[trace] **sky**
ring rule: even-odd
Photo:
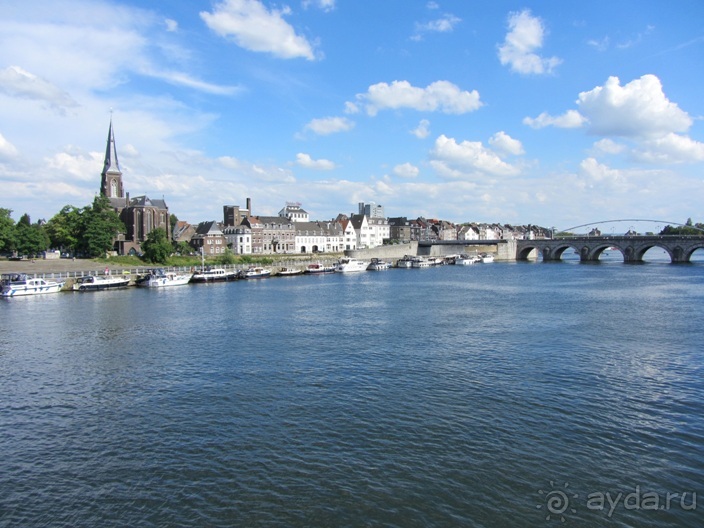
[[[222,219],[222,205],[244,205],[251,198],[254,215],[275,215],[288,202],[299,202],[315,221],[357,212],[359,202],[383,204],[387,216],[566,227],[610,219],[703,220],[702,202],[704,197],[704,4],[701,0],[535,1],[294,0],[286,3],[263,0],[140,0],[3,0],[0,4],[0,207],[12,209],[15,220],[27,212],[33,221],[50,218],[67,205],[88,206],[98,192],[109,125],[112,120],[124,188],[131,195],[165,199],[171,213],[191,223]]]

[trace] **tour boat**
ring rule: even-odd
[[[22,273],[13,273],[11,274],[3,274],[0,283],[2,287],[1,292],[2,297],[12,297],[52,293],[56,293],[60,291],[65,283],[48,280],[41,278],[31,278]]]
[[[171,271],[167,272],[162,268],[158,268],[156,269],[152,269],[149,273],[138,279],[135,283],[137,286],[154,288],[155,287],[164,287],[184,285],[188,284],[190,282],[192,275],[191,273],[181,273],[181,274]]]
[[[386,270],[390,268],[390,264],[387,262],[377,258],[371,258],[371,262],[367,268],[369,270],[375,271]]]
[[[308,265],[305,270],[304,273],[308,274],[312,274],[331,273],[335,271],[335,266],[331,265],[326,265],[319,263],[313,263]]]
[[[369,264],[369,262],[348,257],[344,257],[339,260],[335,270],[337,272],[345,273],[366,271]]]
[[[207,282],[230,281],[239,279],[236,270],[228,271],[222,268],[206,268],[194,273],[191,278],[191,282]]]
[[[98,291],[112,289],[124,288],[128,286],[130,279],[129,277],[105,275],[105,276],[100,275],[80,277],[73,286],[73,291]]]
[[[265,268],[259,267],[250,267],[245,273],[245,279],[264,278],[271,276],[271,270]]]

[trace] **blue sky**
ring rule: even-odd
[[[387,215],[567,227],[598,220],[629,218],[702,221],[704,190],[704,3],[699,0],[649,1],[536,2],[307,0],[274,3],[264,0],[182,1],[3,0],[0,11],[0,205],[13,210],[15,219],[27,211],[34,220],[51,217],[65,205],[87,206],[98,191],[108,125],[112,116],[125,188],[133,196],[165,197],[172,213],[192,223],[222,218],[222,205],[253,201],[254,214],[275,215],[287,201],[300,202],[315,220],[356,211],[358,201],[384,204]]]

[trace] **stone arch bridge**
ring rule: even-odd
[[[565,250],[572,249],[578,253],[582,262],[598,261],[601,254],[607,249],[618,250],[623,254],[624,262],[642,262],[644,253],[655,246],[661,248],[669,254],[672,263],[682,263],[689,262],[694,251],[704,247],[704,235],[676,235],[672,236],[656,235],[641,235],[625,236],[580,236],[549,239],[518,240],[516,246],[516,260],[526,260],[537,250],[542,256],[543,261],[559,261]]]

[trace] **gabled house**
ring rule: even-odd
[[[194,235],[190,241],[191,246],[200,254],[211,256],[223,254],[227,249],[227,240],[223,233],[221,226],[217,221],[206,221],[200,223],[197,227]]]

